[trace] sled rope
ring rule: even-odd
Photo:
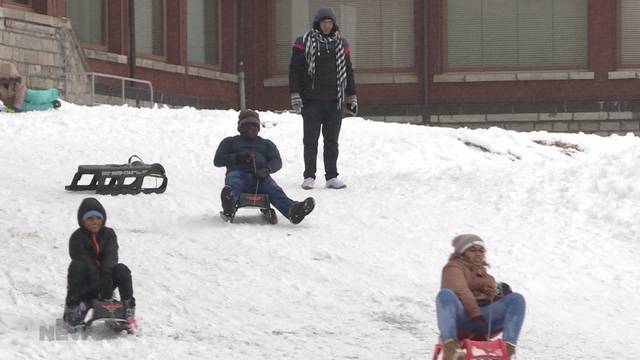
[[[490,301],[489,308],[488,330],[487,336],[487,340],[490,340],[491,338],[491,334],[492,316],[493,310],[492,306],[495,296],[492,296]]]
[[[255,158],[255,156],[252,156],[252,159],[254,171],[254,175],[256,175],[256,188],[254,194],[254,199],[251,201],[255,203],[257,198],[260,180],[261,179],[257,177],[257,168]]]

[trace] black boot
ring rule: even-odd
[[[87,305],[83,302],[79,302],[78,304],[70,305],[67,304],[64,309],[63,317],[63,321],[65,322],[68,327],[73,328],[78,326],[83,325],[85,316],[87,313],[88,309]]]
[[[291,223],[296,224],[300,223],[305,217],[307,215],[312,212],[315,206],[315,201],[312,197],[310,197],[301,202],[295,202],[290,206],[289,211],[289,219]]]
[[[137,321],[135,317],[135,299],[131,298],[133,299],[129,299],[122,301],[125,306],[126,320],[127,320],[126,329],[129,334],[137,334]]]
[[[227,185],[223,187],[221,194],[221,200],[223,211],[224,216],[231,218],[234,216],[237,209],[237,205],[233,198],[232,188]]]

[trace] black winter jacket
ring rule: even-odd
[[[290,93],[298,93],[303,100],[337,100],[337,68],[336,61],[335,42],[324,43],[320,43],[320,54],[316,58],[315,82],[308,73],[308,66],[305,55],[305,47],[302,35],[294,42],[289,70],[289,89]],[[350,48],[346,39],[342,38],[345,55],[345,60],[347,81],[345,91],[346,96],[356,95],[354,76],[350,56]]]
[[[86,198],[82,202],[78,210],[78,223],[80,227],[71,235],[69,242],[69,252],[71,259],[81,261],[86,263],[89,270],[88,276],[94,290],[100,290],[102,294],[107,294],[111,293],[113,288],[112,271],[114,267],[118,262],[118,248],[117,237],[113,229],[105,226],[107,218],[106,212],[104,208],[96,198]],[[104,217],[103,226],[95,235],[95,243],[90,231],[84,228],[82,222],[82,215],[91,210],[95,210],[101,213]]]
[[[227,167],[227,172],[237,170],[254,173],[254,163],[237,162],[237,155],[241,153],[252,152],[255,160],[255,169],[269,168],[269,173],[274,173],[281,169],[282,163],[279,152],[276,146],[272,141],[259,137],[252,139],[240,135],[224,138],[219,145],[214,158],[214,165],[217,167]]]

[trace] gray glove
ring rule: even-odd
[[[294,112],[300,114],[302,110],[303,106],[303,103],[301,98],[299,94],[297,93],[292,93],[290,94],[291,98],[291,107]]]

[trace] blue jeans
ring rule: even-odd
[[[235,170],[227,173],[225,179],[225,184],[232,188],[234,199],[237,203],[241,193],[256,193],[256,185],[258,186],[257,191],[261,194],[267,194],[272,205],[281,213],[286,217],[289,218],[289,208],[294,201],[287,196],[282,189],[270,176],[265,179],[258,179],[254,174],[243,171]]]
[[[524,320],[526,307],[524,297],[518,293],[511,293],[489,305],[481,307],[481,312],[487,322],[491,319],[491,333],[503,331],[503,340],[516,346]],[[472,322],[468,315],[466,314],[462,303],[455,293],[449,289],[441,289],[436,298],[436,304],[437,320],[440,333],[440,338],[443,343],[452,339],[458,339],[459,330],[470,334]]]

